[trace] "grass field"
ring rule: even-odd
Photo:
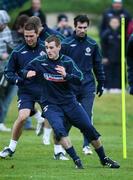
[[[128,156],[126,160],[123,159],[122,150],[122,139],[121,116],[121,95],[112,95],[106,94],[101,98],[96,98],[94,112],[94,123],[96,127],[102,135],[102,140],[105,145],[106,150],[108,155],[114,159],[116,159],[121,165],[121,169],[113,169],[103,168],[100,164],[95,152],[92,156],[86,156],[82,154],[82,150],[81,146],[82,142],[82,138],[80,133],[77,129],[73,128],[70,134],[72,141],[78,152],[84,164],[85,170],[76,170],[72,161],[57,161],[53,160],[53,145],[48,146],[44,146],[41,141],[41,137],[37,137],[34,131],[24,131],[22,136],[20,140],[15,154],[13,158],[5,160],[0,159],[0,180],[30,180],[28,179],[37,180],[76,180],[127,180],[132,180],[133,176],[133,155],[132,157],[133,149],[133,133],[133,113],[132,111],[133,97],[126,95],[127,124],[127,156]],[[17,116],[16,103],[16,99],[14,99],[9,111],[7,125],[10,126],[12,125],[13,121]],[[8,145],[10,137],[10,133],[4,133],[0,132],[0,150],[6,145]]]

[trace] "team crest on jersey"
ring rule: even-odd
[[[42,56],[46,54],[44,51],[41,51],[40,54],[40,56]]]
[[[85,55],[87,56],[91,56],[91,52],[90,54],[91,51],[90,47],[87,47],[85,50]]]

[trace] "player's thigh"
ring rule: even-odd
[[[57,105],[46,105],[43,109],[43,115],[48,121],[52,127],[52,128],[59,129],[65,129],[64,124],[64,114],[61,108]]]
[[[20,109],[19,111],[19,115],[18,116],[19,120],[26,120],[27,117],[28,119],[29,115],[30,117],[31,109],[25,108],[24,109]]]
[[[25,109],[29,109],[30,111],[30,115],[29,116],[33,115],[35,111],[34,105],[35,107],[35,102],[33,98],[31,98],[33,97],[28,94],[21,94],[20,96],[19,94],[18,101],[18,107],[19,111]]]
[[[70,107],[68,112],[67,110],[67,115],[69,118],[70,123],[80,129],[83,129],[88,126],[91,126],[91,122],[88,115],[80,103],[76,102],[77,103],[74,103],[71,105],[71,109]]]
[[[95,96],[94,92],[90,93],[89,93],[80,99],[79,101],[82,105],[85,110],[90,118],[91,119],[93,112],[93,107]]]

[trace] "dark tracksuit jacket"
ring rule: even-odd
[[[44,24],[46,23],[46,17],[42,10],[39,10],[37,13],[37,15],[35,15],[36,13],[35,11],[34,13],[31,7],[30,9],[28,9],[19,13],[19,16],[25,14],[29,16],[29,17],[34,16],[38,16],[40,19],[43,25]]]
[[[84,75],[84,79],[82,83],[82,85],[78,86],[73,85],[73,89],[79,101],[84,107],[91,119],[92,113],[93,104],[94,98],[94,93],[96,89],[95,82],[95,76],[97,81],[103,84],[104,82],[105,77],[104,76],[103,67],[101,63],[102,57],[98,46],[94,40],[87,36],[86,36],[83,38],[76,36],[75,31],[72,36],[62,41],[62,53],[66,54],[66,55],[71,57],[75,62],[79,68],[80,68]]]
[[[55,30],[59,32],[65,36],[66,37],[68,37],[72,35],[73,34],[73,30],[71,26],[67,26],[69,27],[59,28],[61,27],[55,27]]]
[[[48,36],[49,37],[51,35],[56,35],[62,42],[63,38],[64,40],[65,38],[62,34],[57,31],[50,28],[45,24],[43,27],[44,27],[39,36],[40,39],[42,39],[40,40],[44,42]]]
[[[100,27],[100,37],[104,31],[109,27],[109,22],[110,18],[115,16],[116,17],[120,18],[124,15],[126,22],[125,21],[126,31],[128,26],[128,25],[132,18],[130,14],[129,15],[128,11],[123,8],[122,9],[117,11],[115,10],[111,7],[110,8],[106,10],[103,14],[103,15]]]
[[[35,48],[32,48],[26,44],[27,43],[22,44],[14,49],[11,54],[9,58],[9,60],[8,64],[5,69],[5,76],[10,83],[15,84],[18,86],[18,95],[20,95],[26,93],[32,94],[33,96],[38,97],[38,94],[39,96],[41,90],[38,84],[38,86],[37,86],[35,81],[31,79],[25,80],[23,78],[23,70],[27,65],[30,62],[35,58],[40,55],[44,55],[45,54],[44,47],[44,43],[42,43],[39,39]]]
[[[103,67],[101,63],[102,57],[98,46],[94,40],[87,36],[86,36],[83,38],[79,38],[74,32],[72,36],[63,40],[62,45],[62,53],[72,58],[75,62],[84,75],[84,79],[81,86],[72,87],[75,89],[75,93],[78,94],[82,93],[85,94],[90,92],[91,93],[95,92],[96,87],[95,86],[95,80],[94,73],[97,81],[103,83],[105,78],[104,76]]]
[[[38,80],[42,86],[43,90],[41,101],[43,113],[44,115],[48,120],[54,130],[57,140],[60,140],[61,137],[63,137],[67,136],[67,129],[64,119],[66,115],[70,120],[70,123],[78,128],[85,133],[87,137],[94,140],[94,139],[98,139],[99,135],[99,134],[95,129],[89,122],[88,120],[88,116],[82,107],[76,100],[75,96],[72,91],[71,86],[72,83],[77,84],[81,84],[82,78],[83,80],[83,75],[82,73],[70,57],[66,56],[60,54],[59,58],[57,60],[53,60],[49,59],[46,55],[42,57],[39,57],[32,61],[27,67],[25,73],[24,71],[24,76],[26,76],[27,72],[27,70],[35,70],[37,74]],[[58,65],[63,66],[65,69],[67,74],[65,78],[62,77],[62,75],[58,74],[55,68]]]
[[[108,64],[104,65],[104,69],[106,77],[105,86],[105,88],[109,89],[112,88],[121,88],[121,36],[120,29],[114,30],[110,28],[106,28],[108,29],[104,31],[101,37],[101,45],[102,49],[103,57],[108,59]]]
[[[81,103],[87,113],[89,117],[89,120],[92,121],[92,116],[93,106],[95,95],[94,93],[96,89],[95,82],[95,76],[96,78],[96,79],[99,83],[104,84],[104,78],[105,80],[103,69],[101,62],[102,61],[102,57],[98,46],[95,41],[86,35],[84,38],[77,37],[74,31],[73,35],[68,38],[64,39],[62,43],[62,53],[72,58],[83,73],[84,75],[84,80],[83,80],[81,85],[72,85],[73,90],[76,95],[77,100]],[[89,140],[84,136],[84,142],[83,147],[88,145],[89,144]]]
[[[129,41],[128,40],[127,53],[127,58],[128,72],[128,82],[130,87],[133,88],[133,35],[131,35]]]

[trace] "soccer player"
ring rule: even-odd
[[[19,90],[18,93],[18,99],[19,115],[13,126],[12,137],[10,142],[9,147],[7,147],[2,151],[0,152],[0,156],[3,157],[11,156],[15,151],[17,143],[21,134],[21,131],[26,118],[30,116],[30,115],[34,113],[34,104],[39,101],[39,97],[41,93],[41,89],[39,85],[38,86],[34,85],[36,84],[32,79],[27,81],[24,81],[22,77],[22,73],[21,72],[26,65],[32,60],[36,57],[40,55],[44,55],[45,53],[44,43],[41,42],[43,41],[38,40],[39,34],[40,33],[37,22],[35,23],[36,20],[39,20],[41,25],[41,20],[37,17],[31,17],[27,23],[24,30],[25,43],[21,45],[13,51],[9,60],[8,66],[5,72],[7,78],[10,82],[15,84],[18,85]],[[55,159],[64,160],[68,160],[68,159],[65,155],[64,149],[57,143],[58,144],[54,144],[54,157]],[[42,124],[44,122],[44,118],[41,117],[41,113],[37,112],[34,116],[38,119],[38,125]],[[51,129],[45,129],[44,136],[49,139],[50,135]],[[44,32],[47,34],[46,30]]]
[[[80,69],[81,69],[84,75],[84,79],[81,85],[72,85],[78,101],[80,102],[90,118],[87,120],[91,120],[91,123],[93,123],[92,116],[93,105],[95,97],[95,90],[99,97],[102,95],[103,91],[105,77],[104,75],[102,63],[102,57],[98,46],[96,42],[91,38],[87,36],[87,30],[89,26],[90,22],[87,16],[85,15],[78,15],[78,16],[74,18],[74,22],[75,30],[73,34],[73,35],[68,38],[65,39],[62,43],[62,53],[72,58]],[[83,151],[85,155],[92,154],[92,151],[89,145],[90,141],[84,136]],[[96,90],[95,78],[96,80],[98,85]]]
[[[41,103],[44,116],[47,118],[54,131],[56,138],[62,145],[66,151],[70,156],[73,160],[77,168],[83,169],[82,163],[80,159],[70,141],[68,137],[67,126],[65,119],[65,117],[68,117],[70,123],[81,130],[84,135],[89,139],[90,139],[91,143],[94,147],[99,157],[102,164],[107,166],[110,168],[119,168],[120,166],[118,163],[112,160],[105,155],[104,149],[101,143],[100,139],[100,135],[94,127],[90,122],[89,117],[86,112],[83,108],[81,104],[77,101],[72,89],[71,88],[71,84],[81,84],[83,79],[83,75],[82,73],[71,58],[60,53],[61,45],[60,39],[53,35],[49,37],[45,40],[45,46],[47,55],[42,56],[37,58],[30,63],[29,64],[24,72],[24,76],[28,78],[38,78],[41,84],[43,89],[42,91],[42,95],[40,103]]]
[[[57,36],[58,36],[58,38],[62,41],[65,37],[60,33],[56,31],[51,29],[45,24],[42,26],[42,24],[39,18],[35,16],[33,16],[29,18],[28,23],[33,23],[38,27],[39,31],[39,36],[40,40],[44,42],[46,38],[53,34]],[[51,127],[46,119],[45,120],[45,126],[43,125],[44,123],[42,122],[43,123],[38,122],[37,125],[36,133],[37,135],[41,135],[42,131],[43,133],[43,142],[45,145],[49,145],[50,143],[50,139],[51,131],[52,131]],[[54,139],[54,159],[57,160],[67,160],[69,159],[65,156],[65,152],[61,145]],[[42,127],[44,126],[44,128]]]
[[[39,121],[43,121],[45,120],[41,117],[40,112],[35,113],[34,104],[39,101],[39,97],[41,93],[41,89],[38,83],[38,85],[32,79],[24,80],[22,76],[22,71],[28,63],[36,57],[40,55],[44,55],[45,54],[44,49],[44,42],[43,45],[39,39],[38,41],[39,32],[38,34],[38,29],[33,23],[26,24],[24,30],[24,34],[25,42],[19,46],[15,48],[12,52],[7,66],[5,70],[5,75],[7,79],[10,83],[15,84],[18,86],[18,108],[19,110],[18,117],[13,126],[12,133],[12,135],[9,146],[4,149],[4,150],[0,152],[0,157],[12,156],[15,151],[18,141],[21,135],[23,126],[26,119],[30,116],[34,114],[39,120]]]

